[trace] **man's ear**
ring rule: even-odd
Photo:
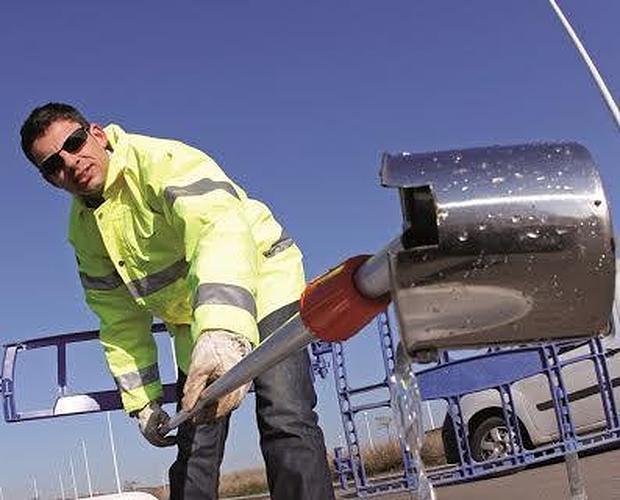
[[[101,125],[95,123],[91,123],[89,128],[89,132],[94,139],[102,146],[100,147],[106,148],[108,141],[107,137]]]

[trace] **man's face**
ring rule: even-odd
[[[92,124],[82,132],[82,126],[74,121],[66,120],[59,120],[52,123],[47,129],[44,134],[35,140],[31,148],[31,153],[37,165],[46,173],[45,177],[56,186],[74,195],[83,196],[97,196],[102,194],[105,183],[109,161],[108,155],[105,149],[108,140],[100,125]],[[49,170],[41,166],[46,167],[51,164],[57,167]],[[85,136],[83,145],[81,140]]]

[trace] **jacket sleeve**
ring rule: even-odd
[[[88,227],[83,227],[78,236],[69,239],[75,248],[81,282],[83,286],[87,303],[100,319],[100,341],[103,347],[107,363],[120,393],[124,409],[128,413],[141,409],[150,402],[161,398],[163,394],[157,363],[157,348],[151,331],[152,315],[135,302],[107,255],[98,250],[98,234],[89,234]],[[89,236],[88,241],[80,241],[77,245],[75,239],[82,240]]]
[[[193,317],[191,335],[194,342],[205,330],[224,329],[244,336],[254,344],[258,343],[256,294],[257,284],[257,250],[250,225],[244,212],[245,193],[231,181],[211,158],[196,149],[175,142],[173,147],[168,146],[160,156],[155,169],[157,176],[152,185],[154,193],[162,207],[164,215],[180,237],[189,267],[187,280],[192,296]]]

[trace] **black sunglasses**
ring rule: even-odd
[[[75,153],[83,147],[87,140],[88,136],[88,130],[84,127],[80,127],[71,133],[65,140],[60,150],[47,158],[37,166],[45,177],[53,177],[65,166],[64,161],[59,153],[64,150],[69,153]]]

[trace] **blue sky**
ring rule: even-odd
[[[397,194],[378,186],[378,174],[381,152],[423,151],[547,140],[576,140],[588,147],[601,170],[612,205],[618,203],[620,186],[616,176],[620,147],[617,130],[581,61],[546,1],[347,1],[283,2],[266,0],[261,2],[128,2],[106,5],[83,2],[10,3],[0,14],[0,50],[3,70],[0,79],[0,157],[5,181],[0,183],[2,279],[0,283],[0,342],[93,328],[97,323],[84,304],[66,234],[68,197],[45,186],[19,152],[18,129],[32,107],[53,100],[75,103],[95,122],[117,122],[130,131],[183,140],[209,152],[252,196],[267,202],[303,249],[309,278],[353,254],[376,251],[398,232],[400,222]],[[34,476],[44,499],[58,494],[58,472],[69,486],[68,461],[74,459],[81,489],[86,490],[78,440],[86,439],[97,489],[114,488],[104,414],[18,424],[0,424],[0,483],[6,498],[25,498]],[[620,94],[620,39],[617,32],[620,4],[615,0],[565,0],[560,3],[593,56],[615,97]],[[112,415],[123,479],[156,484],[174,454],[149,447],[139,435],[134,423],[119,412]],[[259,462],[250,400],[238,411],[225,460],[225,470],[238,469]],[[73,370],[70,381],[80,388],[111,387],[95,345],[70,353]],[[380,358],[371,332],[348,347],[352,375],[360,384],[377,376]],[[53,375],[45,359],[34,356],[23,368],[25,405],[40,401]],[[317,385],[328,447],[338,444],[338,419],[332,385],[326,381]]]

